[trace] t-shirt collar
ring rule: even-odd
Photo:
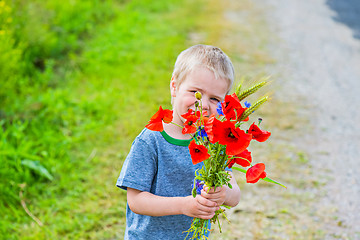
[[[180,146],[188,146],[190,144],[191,140],[192,139],[186,140],[180,139],[176,139],[168,135],[165,131],[162,131],[160,132],[162,136],[163,136],[165,140],[172,144]]]

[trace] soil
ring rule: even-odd
[[[299,110],[310,120],[313,127],[297,143],[310,154],[310,163],[329,178],[325,185],[326,195],[318,202],[323,206],[331,206],[337,209],[335,213],[343,224],[347,226],[346,232],[355,239],[355,232],[360,233],[360,162],[358,157],[360,153],[360,93],[360,41],[359,31],[360,23],[360,1],[354,1],[311,0],[300,1],[271,0],[265,1],[268,8],[268,21],[279,39],[272,43],[271,49],[277,60],[278,66],[275,71],[281,72],[283,90],[279,93],[288,98],[303,100],[308,107]]]
[[[227,213],[231,224],[224,224],[222,234],[212,233],[212,239],[360,239],[360,162],[358,158],[360,154],[360,81],[360,2],[353,0],[346,1],[322,0],[254,0],[255,7],[262,10],[270,30],[268,49],[275,62],[267,65],[266,72],[272,75],[274,91],[272,104],[276,105],[276,114],[265,110],[261,113],[268,119],[276,123],[268,124],[273,130],[272,140],[266,148],[255,147],[258,154],[255,159],[270,163],[269,171],[275,179],[279,179],[287,186],[286,190],[260,183],[256,187],[240,184],[243,194],[242,202]],[[232,17],[245,14],[232,9]],[[268,158],[276,158],[278,162],[270,162],[264,155]]]

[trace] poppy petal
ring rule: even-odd
[[[261,163],[258,163],[248,169],[246,173],[246,179],[247,183],[255,183],[261,178],[265,178],[266,176],[265,168],[265,164]]]
[[[208,150],[205,146],[196,144],[195,140],[192,140],[189,145],[189,149],[192,160],[192,162],[194,165],[203,161],[209,158],[210,156],[209,152],[208,154]]]
[[[173,117],[173,111],[171,110],[165,109],[165,110],[160,106],[158,111],[151,117],[147,125],[144,126],[147,128],[153,131],[163,131],[163,127],[162,122],[169,123],[172,121]]]
[[[250,127],[248,131],[248,133],[252,135],[252,138],[259,142],[263,142],[267,140],[270,136],[271,134],[272,133],[267,131],[261,130],[254,122]]]
[[[251,152],[246,149],[247,150],[245,150],[239,154],[235,156],[229,164],[229,168],[231,168],[235,163],[241,165],[242,167],[246,167],[250,166],[250,165],[252,161]]]

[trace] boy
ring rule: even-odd
[[[191,159],[188,148],[191,136],[182,134],[182,129],[174,124],[167,124],[163,123],[164,131],[156,132],[145,129],[137,136],[125,161],[116,185],[127,191],[127,222],[125,234],[125,239],[137,240],[142,239],[184,239],[193,217],[205,219],[211,219],[222,204],[235,207],[238,203],[240,196],[240,190],[231,172],[231,189],[226,186],[210,190],[205,186],[201,193],[194,198],[191,193],[195,170],[201,168],[203,163],[193,165]],[[195,92],[199,91],[202,95],[203,110],[209,115],[216,114],[217,103],[222,101],[231,88],[234,80],[234,72],[232,63],[226,54],[220,49],[212,46],[202,45],[196,45],[184,51],[177,58],[170,84],[171,100],[173,108],[173,122],[183,127],[184,119],[180,116],[190,109],[195,110]]]

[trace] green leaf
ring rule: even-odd
[[[232,167],[232,169],[245,173],[246,173],[246,170],[241,168],[236,167]]]
[[[32,170],[39,175],[40,175],[46,178],[51,181],[53,180],[53,177],[44,166],[41,165],[39,161],[35,161],[27,159],[25,159],[21,161],[21,164],[27,167]]]
[[[279,185],[285,188],[286,188],[286,186],[278,182],[267,177],[266,177],[262,179],[261,177],[261,181],[262,180],[272,183],[278,184]],[[241,168],[236,167],[232,167],[232,169],[245,173],[246,173],[246,170]]]
[[[278,182],[267,177],[263,178],[265,179],[260,179],[271,183],[272,183],[278,184],[279,185],[285,188],[288,188],[286,186]]]

